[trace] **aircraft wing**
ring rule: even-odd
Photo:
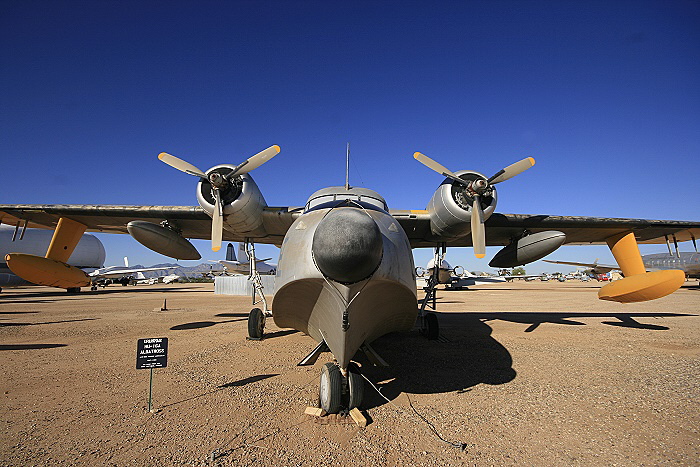
[[[608,265],[593,263],[572,262],[568,261],[542,260],[545,262],[556,264],[560,264],[585,267],[595,269],[601,273],[606,273],[615,270],[620,270],[620,267],[617,265]]]
[[[518,238],[526,231],[533,233],[551,230],[560,231],[566,234],[566,244],[605,244],[605,239],[619,233],[633,231],[638,243],[653,244],[666,244],[666,236],[675,235],[678,242],[700,238],[700,222],[664,220],[590,217],[494,213],[485,223],[486,235],[486,245],[491,246],[504,246],[509,244],[512,238]],[[461,247],[472,246],[472,240],[467,227],[467,235],[456,239],[441,239],[432,235],[428,211],[391,210],[390,212],[406,231],[412,247],[432,247],[438,242],[446,241],[447,245]]]
[[[166,220],[173,226],[177,227],[185,238],[198,239],[211,239],[211,218],[200,206],[147,206],[117,205],[0,205],[0,221],[6,224],[15,224],[20,221],[28,221],[28,227],[45,228],[55,228],[59,218],[66,217],[87,226],[87,232],[128,233],[126,226],[132,220],[142,220],[157,224]],[[263,211],[263,222],[268,236],[255,239],[256,243],[267,243],[281,245],[284,235],[295,219],[301,212],[301,208],[283,207],[265,207]],[[223,231],[223,241],[246,241],[228,231]]]
[[[527,231],[531,233],[552,230],[564,232],[566,236],[566,244],[604,244],[606,238],[618,233],[633,231],[638,243],[661,244],[666,242],[666,235],[675,235],[679,242],[700,238],[700,222],[662,220],[589,217],[494,213],[485,223],[486,233],[486,245],[491,246],[504,246]],[[28,221],[28,227],[54,228],[60,217],[67,217],[87,226],[89,232],[127,233],[126,225],[133,220],[142,220],[157,223],[166,221],[180,229],[184,238],[209,239],[211,235],[211,217],[199,206],[130,206],[108,205],[0,205],[0,220],[6,224],[15,224],[20,221]],[[447,246],[472,247],[471,234],[455,239],[442,239],[431,234],[429,211],[401,210],[391,210],[390,213],[406,231],[412,247],[432,247],[439,242],[446,242]],[[303,210],[298,207],[265,207],[262,214],[264,226],[267,236],[255,239],[255,243],[264,243],[280,245],[287,230]],[[245,241],[229,231],[223,231],[223,241]]]

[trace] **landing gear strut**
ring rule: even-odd
[[[272,313],[268,308],[267,302],[263,290],[262,280],[256,266],[255,248],[252,242],[246,241],[245,246],[247,256],[248,255],[250,267],[250,274],[248,279],[252,282],[252,301],[254,306],[262,301],[263,309],[257,308],[253,308],[249,314],[248,321],[248,339],[253,340],[261,340],[263,337],[266,317],[271,317]],[[256,300],[257,295],[261,298]]]
[[[425,295],[419,312],[418,319],[420,326],[420,333],[430,340],[437,340],[439,337],[439,324],[436,313],[426,312],[426,307],[431,306],[432,310],[436,310],[436,293],[439,282],[439,269],[444,259],[446,252],[446,245],[443,243],[435,247],[435,252],[432,273],[427,280],[426,287],[424,287]],[[432,300],[432,305],[429,304]]]

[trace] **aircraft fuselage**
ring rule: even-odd
[[[383,199],[370,189],[332,187],[314,193],[304,213],[298,217],[287,233],[281,247],[277,272],[277,289],[272,306],[274,321],[278,327],[296,329],[308,334],[318,342],[325,341],[342,369],[346,368],[359,348],[385,334],[397,331],[408,331],[413,327],[418,313],[414,263],[408,238],[400,225],[387,211]]]

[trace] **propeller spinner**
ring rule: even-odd
[[[230,173],[223,175],[213,170],[208,176],[201,170],[195,166],[183,160],[164,152],[159,154],[158,159],[174,168],[207,181],[211,184],[212,190],[212,195],[215,201],[215,205],[212,215],[212,230],[211,234],[212,242],[212,251],[220,251],[223,233],[223,206],[221,200],[221,191],[225,189],[237,175],[248,173],[265,163],[280,152],[280,146],[274,145],[254,155],[235,167]]]
[[[486,242],[485,238],[484,215],[481,205],[481,196],[489,193],[493,185],[500,183],[513,177],[523,172],[533,166],[535,162],[534,158],[528,157],[506,167],[495,174],[487,180],[481,178],[474,180],[464,180],[442,165],[419,152],[414,152],[414,158],[432,170],[443,175],[464,186],[469,195],[473,198],[471,221],[471,230],[474,253],[477,258],[483,258],[485,255],[485,246]]]

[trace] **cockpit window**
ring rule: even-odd
[[[386,211],[389,210],[384,200],[374,197],[366,195],[359,195],[347,193],[338,193],[336,194],[328,194],[319,196],[308,201],[305,207],[305,212],[311,211],[324,208],[331,208],[343,204],[344,201],[352,201],[367,209]]]

